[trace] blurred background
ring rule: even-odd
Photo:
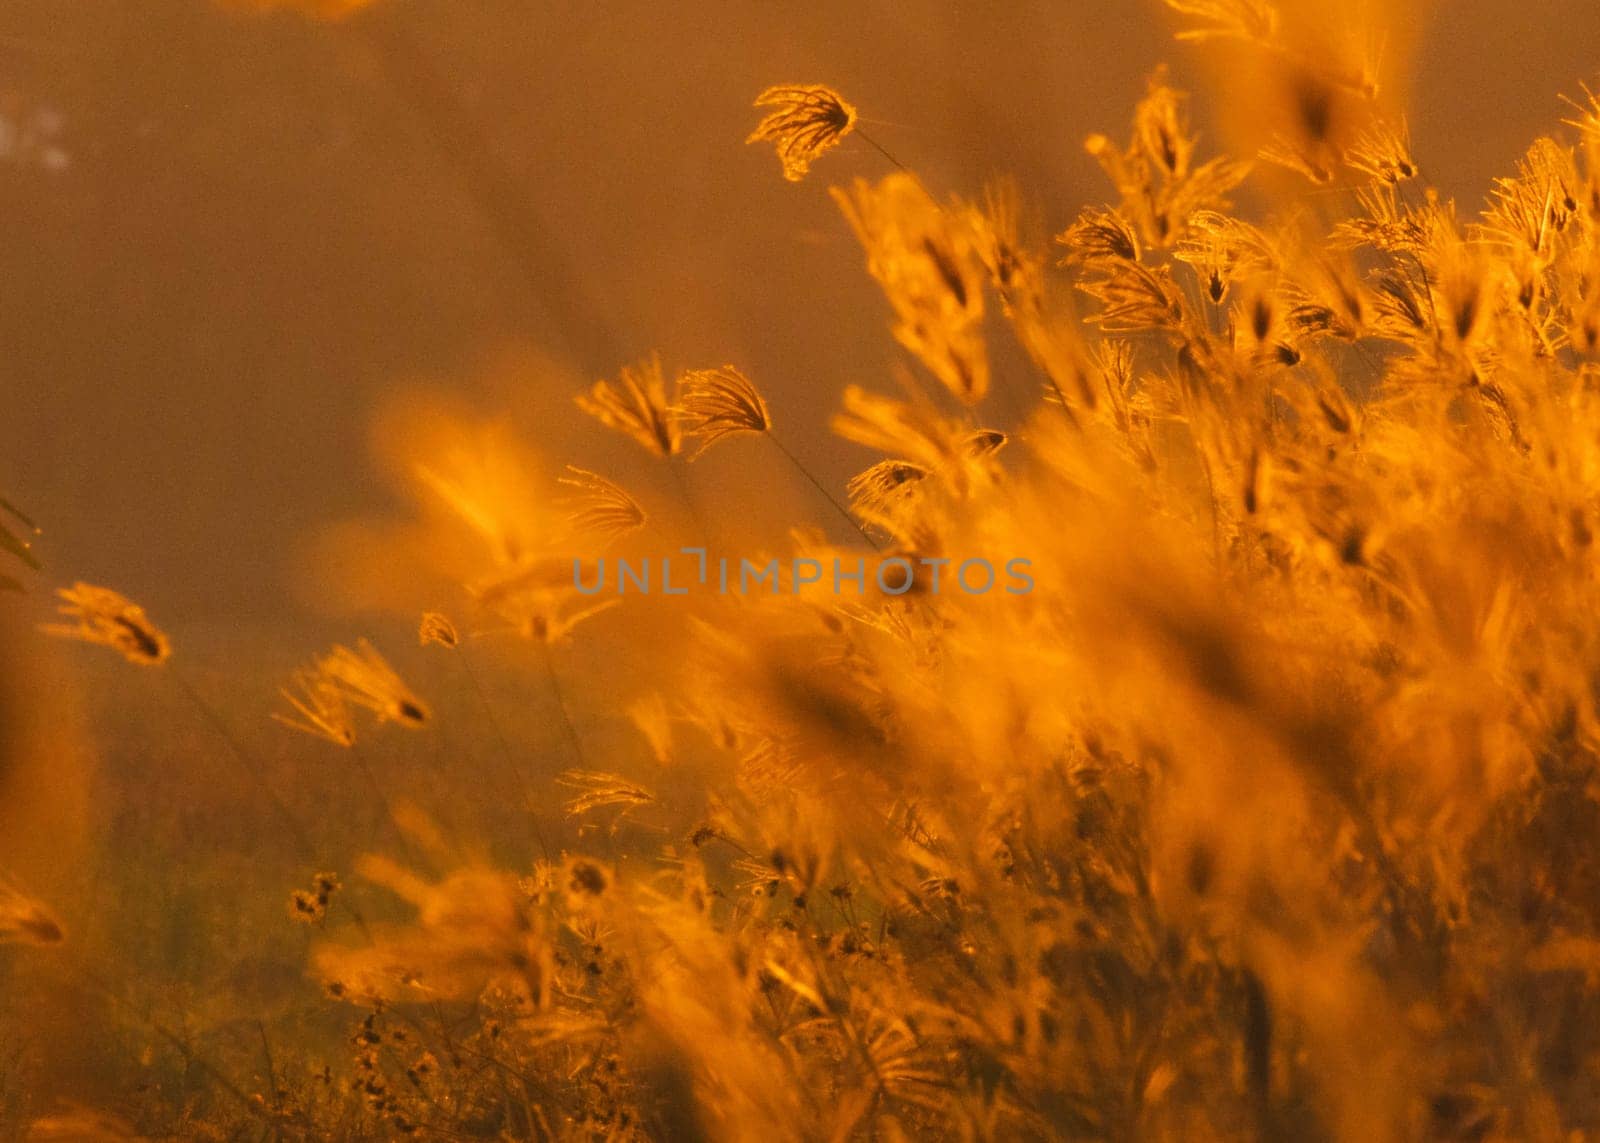
[[[169,623],[283,621],[319,605],[303,571],[304,539],[326,523],[379,510],[394,494],[374,473],[368,434],[381,394],[419,383],[511,410],[549,456],[594,449],[601,433],[570,405],[574,390],[657,348],[670,368],[735,361],[767,390],[777,416],[827,480],[842,481],[859,459],[823,436],[843,383],[883,384],[894,356],[885,306],[825,187],[888,169],[860,139],[850,140],[799,186],[783,182],[769,147],[746,146],[756,92],[774,81],[828,82],[858,104],[874,135],[939,191],[976,194],[987,179],[1011,173],[1051,233],[1108,190],[1080,144],[1091,130],[1121,136],[1148,71],[1163,60],[1196,92],[1195,121],[1208,128],[1205,76],[1156,0],[1018,0],[1001,4],[815,0],[802,4],[382,0],[338,22],[191,0],[29,0],[0,15],[0,283],[0,487],[40,519],[49,578],[112,583]],[[1391,52],[1412,53],[1408,102],[1416,150],[1432,180],[1474,213],[1491,183],[1600,68],[1600,25],[1563,0],[1454,0],[1422,16],[1401,13]],[[716,496],[715,457],[700,480]]]

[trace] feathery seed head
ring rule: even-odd
[[[380,722],[393,721],[414,729],[423,726],[429,719],[427,707],[407,686],[369,641],[361,639],[354,650],[338,644],[316,663],[321,680],[333,685],[348,701],[371,712]]]
[[[876,184],[857,179],[850,189],[833,188],[831,193],[855,231],[867,255],[868,269],[882,288],[897,317],[893,335],[964,405],[976,405],[987,394],[991,373],[983,332],[985,267],[979,253],[983,235],[972,226],[971,211],[942,210],[912,176],[896,172]]]
[[[931,475],[930,470],[922,466],[908,461],[885,460],[874,464],[851,479],[847,486],[852,510],[870,522],[888,525],[893,514],[913,494],[916,487]]]
[[[572,559],[551,562],[547,568],[531,568],[528,574],[473,587],[474,594],[526,638],[551,646],[563,643],[580,623],[622,603],[622,598],[614,597],[583,607],[585,600],[573,587]]]
[[[1138,238],[1132,227],[1118,211],[1101,208],[1089,208],[1084,210],[1073,225],[1056,237],[1056,241],[1068,249],[1064,264],[1074,261],[1089,263],[1107,259],[1138,261],[1140,257],[1140,247]]]
[[[411,460],[411,472],[430,495],[425,502],[436,502],[487,546],[491,561],[497,565],[514,562],[540,546],[548,529],[537,500],[539,462],[502,423],[458,423],[450,418],[429,418],[429,427],[442,433],[442,438],[429,442],[424,458]]]
[[[437,644],[451,650],[459,645],[459,635],[452,621],[445,614],[430,611],[423,614],[419,626],[419,643],[423,646]]]
[[[930,470],[940,469],[959,453],[964,427],[947,419],[926,404],[915,404],[882,396],[852,385],[847,386],[842,396],[843,411],[835,415],[831,423],[834,432],[845,439],[887,455],[902,457]]]
[[[830,88],[820,85],[778,85],[765,89],[754,102],[756,107],[772,107],[745,142],[771,141],[775,144],[785,179],[794,182],[802,180],[815,160],[840,142],[855,126],[857,111]]]
[[[969,459],[980,459],[992,456],[1001,450],[1009,441],[1009,435],[999,430],[981,429],[970,433],[962,443],[962,455]]]
[[[326,918],[327,908],[334,893],[341,888],[338,877],[332,872],[319,872],[313,877],[310,889],[297,889],[290,894],[289,915],[298,922],[308,924],[322,923]]]
[[[1179,14],[1193,18],[1197,23],[1176,33],[1176,39],[1198,42],[1214,39],[1233,39],[1262,44],[1273,42],[1278,33],[1280,18],[1275,8],[1264,0],[1165,0],[1168,8]]]
[[[700,445],[694,454],[695,459],[717,441],[727,436],[745,432],[766,433],[771,431],[772,422],[765,402],[752,382],[735,366],[725,365],[719,368],[687,371],[679,381],[677,408],[686,431],[700,438]]]
[[[292,713],[287,715],[275,713],[272,718],[284,725],[344,747],[353,746],[356,740],[353,721],[343,689],[327,678],[320,671],[300,669],[292,673],[290,687],[282,689],[280,693],[290,706]]]
[[[1347,148],[1344,158],[1348,166],[1376,180],[1391,183],[1400,183],[1417,177],[1421,172],[1411,154],[1409,133],[1403,121],[1397,125],[1385,120],[1376,120]]]
[[[50,634],[105,646],[115,650],[130,662],[142,665],[159,665],[169,657],[171,648],[167,636],[150,621],[143,609],[114,590],[79,582],[56,593],[63,602],[57,611],[76,622],[46,625],[43,629]]]
[[[0,879],[0,945],[11,943],[43,946],[59,944],[66,938],[62,925],[42,903],[26,895],[4,879]]]
[[[630,809],[653,802],[656,798],[649,790],[627,779],[611,773],[583,770],[567,770],[557,776],[556,783],[578,792],[563,805],[568,816],[581,816],[603,807],[620,807],[620,816],[625,815]]]
[[[566,469],[571,475],[558,478],[558,483],[580,489],[579,494],[564,499],[569,512],[567,520],[571,528],[605,545],[644,528],[647,520],[644,510],[627,491],[605,477],[569,464]]]
[[[680,447],[680,429],[666,396],[664,379],[659,356],[653,356],[635,365],[622,367],[616,381],[604,380],[596,382],[588,392],[575,398],[577,405],[604,425],[630,438],[656,456],[666,458],[676,455]]]
[[[1164,68],[1149,77],[1147,94],[1135,109],[1132,138],[1126,149],[1119,150],[1105,135],[1093,134],[1085,144],[1122,196],[1115,213],[1138,233],[1144,247],[1163,249],[1183,238],[1188,220],[1198,210],[1227,208],[1226,194],[1245,178],[1249,166],[1220,157],[1195,165],[1196,137],[1191,133],[1184,108],[1188,96],[1168,86]]]

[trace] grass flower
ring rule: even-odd
[[[1228,204],[1225,196],[1247,176],[1249,166],[1222,156],[1196,164],[1197,139],[1190,127],[1186,111],[1187,95],[1169,86],[1165,70],[1158,70],[1148,81],[1146,95],[1134,109],[1132,140],[1120,149],[1102,134],[1092,135],[1085,144],[1122,196],[1116,211],[1122,225],[1134,229],[1146,248],[1167,248],[1185,236],[1189,218],[1199,209],[1225,210]]]
[[[872,393],[856,386],[847,386],[842,396],[843,411],[835,415],[832,422],[833,431],[845,439],[882,453],[904,458],[930,470],[940,468],[957,454],[964,428],[924,402],[902,401]]]
[[[448,649],[455,649],[461,641],[454,623],[445,614],[430,611],[423,614],[419,626],[419,642],[421,646],[438,645]]]
[[[50,634],[105,646],[115,650],[130,662],[145,666],[160,665],[170,656],[171,646],[167,636],[151,622],[143,609],[114,590],[81,582],[57,592],[62,602],[58,612],[75,622],[47,625],[43,629]]]
[[[1178,32],[1177,39],[1201,42],[1214,38],[1233,38],[1251,42],[1270,42],[1278,34],[1280,23],[1278,12],[1265,0],[1166,0],[1167,7],[1177,13],[1194,19],[1197,23]]]
[[[694,456],[698,457],[720,439],[741,433],[770,433],[772,422],[765,402],[749,378],[731,364],[719,368],[687,371],[679,382],[677,408],[686,431],[700,438],[700,444]]]
[[[852,510],[870,520],[880,518],[893,503],[913,494],[916,487],[930,476],[930,471],[922,466],[906,461],[886,460],[878,462],[851,479],[848,488]]]
[[[319,924],[325,922],[328,906],[334,893],[341,888],[338,876],[329,872],[320,872],[313,877],[310,890],[295,890],[290,897],[289,910],[291,918],[304,924]]]
[[[981,429],[968,434],[961,443],[961,454],[968,459],[979,459],[992,456],[997,453],[1009,443],[1009,435],[999,430]]]
[[[1380,120],[1375,122],[1357,138],[1346,152],[1345,161],[1350,168],[1374,179],[1396,184],[1417,178],[1420,173],[1417,163],[1412,157],[1409,133],[1404,123],[1394,124]]]
[[[648,523],[645,511],[630,494],[612,481],[588,470],[569,465],[566,470],[570,475],[558,478],[559,483],[578,489],[578,494],[567,498],[568,524],[573,530],[602,544],[608,544],[641,530]]]
[[[1185,95],[1155,73],[1122,141],[1090,137],[1114,204],[1078,212],[1050,259],[1012,192],[938,200],[909,172],[836,192],[907,355],[893,395],[846,387],[832,430],[867,453],[840,509],[882,555],[835,547],[802,521],[768,518],[770,592],[718,591],[709,552],[693,600],[646,601],[560,654],[574,627],[621,600],[584,596],[542,535],[540,488],[476,461],[507,443],[432,466],[435,490],[496,552],[472,602],[531,641],[511,648],[500,683],[548,682],[503,723],[461,657],[527,812],[466,780],[444,740],[431,779],[386,816],[427,862],[366,855],[357,872],[394,898],[355,931],[314,934],[313,971],[353,1013],[343,1059],[296,1005],[197,1005],[184,1044],[213,1044],[263,1091],[196,1067],[145,1087],[149,1124],[210,1136],[501,1138],[1364,1140],[1566,1139],[1600,1130],[1600,799],[1600,577],[1600,110],[1574,104],[1570,133],[1537,140],[1474,214],[1428,186],[1400,118],[1375,105],[1374,73],[1312,17],[1357,15],[1306,0],[1169,0],[1188,40],[1265,70],[1242,114],[1281,132],[1269,149],[1325,186],[1265,175],[1238,210],[1227,201],[1260,155],[1206,155]],[[763,435],[830,497],[778,438],[762,394],[733,367],[686,373],[672,401],[654,360],[595,386],[578,404],[659,459],[745,431]],[[417,726],[425,708],[365,642],[296,675],[283,722],[348,746],[354,711]],[[794,175],[855,123],[826,89],[775,89],[763,130]],[[646,522],[630,494],[592,471],[568,469],[572,530],[615,540]],[[60,939],[38,904],[0,886],[0,942]],[[291,917],[325,927],[338,880],[323,873],[289,899]],[[991,351],[1006,388],[1014,420],[986,416]],[[429,612],[418,641],[458,646],[451,621]],[[127,605],[73,596],[76,618]],[[440,794],[436,820],[410,801]],[[279,880],[265,903],[284,924]]]
[[[755,107],[772,107],[745,142],[771,142],[775,144],[785,179],[795,182],[802,180],[818,157],[838,144],[856,126],[857,110],[831,89],[820,85],[781,85],[767,88],[756,98]]]
[[[330,687],[340,698],[369,711],[381,722],[396,722],[413,729],[422,727],[429,719],[428,709],[368,641],[362,638],[354,650],[338,644],[326,655],[316,660],[317,685]]]
[[[25,894],[4,879],[0,879],[0,944],[25,944],[43,946],[60,944],[66,937],[61,924],[43,904]]]
[[[546,646],[564,643],[578,626],[623,601],[615,597],[592,604],[573,587],[572,559],[567,558],[557,561],[547,561],[511,577],[477,585],[469,589],[481,603],[490,608],[523,636]]]
[[[971,227],[969,214],[941,209],[916,179],[900,171],[875,184],[859,179],[848,189],[833,188],[833,197],[849,221],[867,255],[869,271],[879,283],[897,318],[893,334],[960,402],[970,406],[982,401],[989,389],[989,364],[983,329],[985,269],[982,258],[982,235]]]
[[[292,677],[290,686],[279,691],[292,710],[290,714],[274,714],[273,718],[284,725],[344,747],[353,746],[356,740],[354,723],[344,689],[319,670],[297,670]]]
[[[597,809],[607,807],[621,807],[624,814],[629,810],[655,801],[655,796],[645,788],[615,774],[592,771],[568,770],[557,776],[557,783],[578,792],[563,805],[568,816],[583,816]]]
[[[630,438],[653,454],[664,459],[676,455],[680,449],[681,435],[677,420],[667,400],[661,365],[658,357],[652,357],[635,365],[622,368],[617,379],[597,381],[588,392],[575,398],[578,407],[608,427]]]
[[[536,495],[539,484],[535,458],[512,441],[502,425],[458,425],[442,420],[438,427],[449,436],[434,447],[426,460],[411,465],[416,479],[449,514],[487,547],[489,559],[497,565],[515,562],[539,547],[546,537],[547,524],[538,508]]]

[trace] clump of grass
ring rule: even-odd
[[[310,965],[350,1023],[346,1058],[256,1104],[273,1128],[319,1138],[1099,1139],[1456,1139],[1580,1137],[1600,1130],[1600,858],[1593,852],[1600,762],[1600,588],[1592,571],[1600,450],[1600,108],[1575,103],[1572,139],[1540,139],[1474,220],[1426,186],[1405,125],[1382,114],[1368,73],[1318,51],[1270,4],[1172,0],[1192,41],[1227,39],[1337,91],[1352,131],[1308,130],[1258,156],[1203,156],[1182,94],[1158,71],[1134,111],[1126,143],[1089,138],[1117,202],[1061,220],[1053,260],[1006,192],[940,201],[901,171],[834,194],[885,293],[908,365],[901,397],[846,389],[834,430],[875,455],[846,489],[857,517],[916,562],[916,589],[579,602],[555,572],[575,532],[605,543],[654,535],[644,499],[580,468],[565,530],[514,529],[503,487],[474,488],[470,472],[430,481],[486,549],[462,599],[527,637],[547,670],[571,753],[528,798],[528,814],[569,832],[537,862],[513,868],[407,814],[408,860],[368,855],[355,868],[366,891],[390,896],[389,921],[346,933],[327,917],[331,874],[291,897],[292,915],[318,924]],[[686,373],[672,398],[655,360],[592,387],[579,406],[671,466],[686,438],[773,433],[767,401],[737,368]],[[368,644],[322,658],[292,699],[297,727],[349,745],[349,704],[423,730],[430,712]],[[578,624],[610,608],[637,672],[600,678],[633,736],[581,735],[553,649],[588,637]],[[763,95],[777,110],[758,128],[795,180],[854,126],[857,113],[829,88],[794,87]],[[1025,419],[1011,434],[989,427],[991,302],[1035,370]],[[1301,172],[1319,207],[1240,217],[1229,202],[1259,158]],[[1032,592],[957,590],[958,568],[972,557],[1027,562]],[[119,636],[128,608],[78,593],[85,631],[129,654],[165,644]],[[419,640],[459,649],[456,624],[430,612]]]

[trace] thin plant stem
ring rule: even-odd
[[[569,710],[565,694],[556,669],[554,651],[548,640],[539,640],[552,689],[573,753],[579,767],[585,767],[584,751]]]
[[[1074,430],[1081,430],[1082,426],[1072,409],[1063,391],[1053,374],[1047,369],[1042,371],[1048,384],[1053,391],[1065,418]]]
[[[550,850],[539,823],[532,792],[532,782],[517,763],[494,708],[467,655],[464,644],[458,649],[466,676],[480,704],[483,708],[505,764],[510,771],[517,785],[529,817],[530,826],[542,855],[547,862],[551,860]]]
[[[378,803],[384,818],[394,830],[403,856],[408,865],[415,867],[417,863],[415,856],[395,816],[392,805],[382,787],[359,742],[352,742],[350,746],[351,753]]]
[[[299,859],[312,865],[327,865],[320,858],[303,824],[266,779],[261,767],[245,748],[216,711],[197,691],[182,671],[169,667],[169,672],[177,687],[200,714],[201,718],[227,746],[229,755],[263,792],[292,835]],[[341,895],[341,903],[363,935],[370,940],[370,930],[361,912]]]
[[[676,487],[702,542],[708,545],[713,541],[714,535],[701,511],[697,500],[691,490],[686,473],[676,457],[667,457],[666,462]]]
[[[828,502],[874,549],[881,551],[881,546],[866,529],[817,479],[794,454],[783,443],[777,436],[769,431],[766,436],[791,464]]]
[[[913,179],[916,184],[931,200],[934,196],[918,174],[899,160],[886,148],[860,127],[858,122],[854,133],[865,142],[896,168]]]
[[[522,278],[533,301],[548,315],[575,353],[604,361],[618,360],[618,339],[603,311],[583,283],[576,264],[556,235],[531,209],[528,189],[518,184],[497,156],[482,126],[461,101],[415,38],[389,20],[358,20],[348,25],[370,45],[390,87],[412,110],[461,179],[464,187],[491,225]]]
[[[256,1024],[261,1044],[268,1088],[274,1114],[281,1114],[281,1101],[276,1066],[265,1023],[258,1017]]]
[[[275,1132],[277,1128],[272,1115],[265,1106],[253,1100],[217,1065],[194,1050],[183,1037],[152,1016],[138,1010],[134,1003],[122,995],[91,969],[75,959],[66,965],[68,974],[101,995],[115,1007],[125,1011],[179,1053],[187,1065],[205,1074],[221,1091],[239,1104],[247,1113],[264,1122]]]
[[[199,713],[202,719],[227,746],[229,755],[262,791],[290,831],[301,859],[315,862],[315,849],[303,824],[267,780],[258,763],[246,750],[218,713],[198,692],[180,670],[172,669],[170,673],[178,688]]]

